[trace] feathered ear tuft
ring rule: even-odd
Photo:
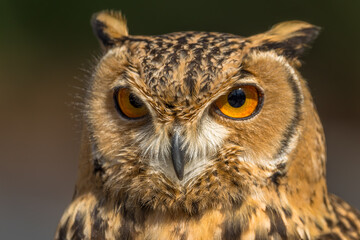
[[[319,34],[320,28],[305,22],[299,21],[289,21],[280,23],[274,26],[267,32],[249,37],[249,40],[252,42],[253,48],[260,50],[274,50],[280,54],[288,58],[292,59],[300,57],[303,53],[316,38]]]
[[[124,36],[128,36],[128,31],[125,18],[122,16],[121,12],[105,10],[94,14],[91,19],[91,23],[94,33],[99,40],[102,46],[106,49],[110,48],[115,44],[117,40]]]

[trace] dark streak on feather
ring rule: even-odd
[[[99,213],[99,210],[102,204],[102,201],[101,201],[97,204],[96,204],[91,214],[92,223],[91,234],[91,239],[98,240],[106,239],[105,238],[105,231],[108,225],[106,221],[104,221]]]
[[[58,235],[59,236],[55,239],[60,240],[65,240],[66,238],[67,233],[68,229],[68,227],[69,217],[68,217],[64,224],[60,227]]]
[[[73,231],[73,235],[72,239],[77,240],[81,240],[85,238],[84,233],[84,216],[79,210],[76,214],[74,222],[71,228]]]
[[[265,211],[268,216],[270,220],[270,230],[269,234],[271,235],[277,233],[280,235],[282,239],[287,239],[287,232],[286,227],[282,218],[278,212],[274,209],[268,206],[267,206]]]
[[[301,103],[302,99],[301,94],[299,87],[296,83],[294,77],[289,73],[288,81],[291,88],[294,94],[295,99],[294,106],[294,116],[286,129],[284,133],[281,141],[281,145],[275,157],[273,158],[277,158],[279,157],[285,152],[289,145],[291,139],[294,135],[297,127],[298,126],[301,119],[301,110],[300,112],[301,107]]]

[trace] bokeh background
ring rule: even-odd
[[[322,32],[310,51],[303,59],[305,63],[301,71],[308,81],[325,128],[328,150],[328,182],[330,191],[336,193],[356,207],[360,209],[359,176],[360,154],[360,0],[276,1],[261,0],[243,1],[216,0],[198,1],[191,0],[173,1],[109,1],[72,0],[52,1],[0,0],[0,239],[52,239],[59,219],[72,196],[76,175],[81,123],[76,120],[77,110],[71,105],[86,84],[88,70],[94,60],[101,52],[89,24],[91,14],[103,9],[121,9],[126,16],[131,34],[157,34],[187,30],[198,30],[228,32],[246,36],[267,30],[272,25],[280,21],[296,19],[308,21],[322,27]]]

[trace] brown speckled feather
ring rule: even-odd
[[[360,239],[360,219],[359,212],[337,197],[328,193],[325,176],[325,140],[322,126],[306,83],[297,70],[300,66],[299,57],[318,34],[319,28],[305,22],[295,21],[281,23],[264,33],[248,37],[222,33],[192,32],[181,32],[155,36],[129,36],[124,19],[119,13],[106,11],[94,15],[92,21],[93,28],[104,49],[104,55],[95,69],[86,100],[87,104],[84,110],[84,126],[78,179],[73,199],[59,223],[55,239],[196,239]],[[251,116],[241,119],[230,118],[219,112],[215,103],[220,97],[241,86],[252,86],[257,89],[259,105]],[[147,114],[137,119],[130,119],[117,110],[116,95],[119,89],[128,89],[145,107]],[[181,146],[177,151],[183,154],[183,175],[179,176],[174,164],[174,136],[180,136]]]

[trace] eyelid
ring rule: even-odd
[[[117,77],[111,85],[110,87],[114,90],[120,88],[127,88],[131,89],[131,86],[127,80],[122,76],[121,77],[122,73],[121,75]]]
[[[241,78],[237,79],[231,88],[229,90],[240,85],[251,85],[255,86],[259,88],[259,83],[254,76],[249,76]]]
[[[259,93],[259,96],[260,94],[263,98],[264,93],[264,89],[258,84],[259,83],[253,80],[249,81],[242,82],[244,81],[242,81],[238,83],[235,83],[232,87],[228,89],[226,93],[228,93],[232,90],[236,88],[240,88],[244,86],[252,86],[256,88],[257,88],[257,89]]]
[[[131,90],[131,86],[127,83],[125,81],[121,81],[121,82],[116,81],[116,83],[112,85],[115,85],[111,87],[114,92],[120,90],[118,89],[126,88],[130,90]]]

